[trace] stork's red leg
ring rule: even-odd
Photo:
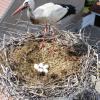
[[[40,49],[43,49],[41,48],[45,47],[45,38],[44,40],[45,36],[45,35],[48,31],[48,27],[47,23],[46,23],[43,33],[43,39],[40,45]]]
[[[52,29],[52,33],[53,41],[52,39],[53,46],[53,50],[54,52],[55,42],[55,37],[54,39],[55,36],[54,29]]]
[[[53,39],[51,40],[52,44],[52,46],[49,50],[50,53],[54,55],[54,50],[55,52],[54,48],[55,50],[55,40],[54,36],[55,38],[55,33],[53,28],[50,27],[50,29],[51,35]]]
[[[44,29],[44,36],[45,34],[46,33],[48,32],[48,27],[47,22]]]

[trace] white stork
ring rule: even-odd
[[[15,15],[23,10],[27,8],[27,15],[30,19],[33,24],[46,24],[45,33],[47,32],[47,24],[53,24],[59,21],[65,17],[70,12],[68,11],[75,12],[69,9],[73,7],[70,7],[69,5],[69,7],[63,4],[57,4],[50,2],[51,3],[46,3],[40,6],[35,9],[35,1],[33,0],[25,0],[23,4],[17,9],[14,11],[12,15]]]

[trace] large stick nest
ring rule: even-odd
[[[34,34],[28,34],[23,37],[17,39],[13,39],[8,43],[7,43],[3,49],[3,52],[1,49],[0,57],[0,61],[2,65],[2,67],[5,66],[5,68],[9,70],[8,73],[10,72],[11,73],[10,77],[9,75],[7,76],[9,80],[13,85],[13,87],[14,89],[17,85],[16,91],[23,91],[27,91],[27,94],[22,93],[27,96],[34,97],[45,97],[58,96],[62,96],[67,95],[67,91],[73,92],[75,88],[72,87],[74,86],[78,86],[79,84],[79,79],[78,78],[81,72],[81,69],[82,63],[80,63],[80,62],[87,53],[87,45],[71,33],[69,32],[60,32],[56,31],[55,34],[55,36],[47,35],[43,38],[44,37],[35,37]],[[42,75],[37,72],[34,68],[34,64],[39,63],[40,63],[42,62],[49,65],[49,71],[47,75]],[[44,40],[44,46],[45,47],[41,48],[40,47],[42,40]],[[3,73],[2,71],[1,69],[1,73]],[[23,89],[24,86],[24,90]]]

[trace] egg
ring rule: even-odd
[[[48,73],[48,69],[44,69],[43,71],[46,75]]]
[[[45,71],[41,68],[37,68],[39,69],[37,71],[41,73]]]
[[[48,73],[48,71],[49,65],[45,64],[45,65],[42,63],[38,63],[40,64],[34,64],[34,68],[39,72],[42,73],[42,72],[46,74]]]
[[[39,66],[38,65],[38,64],[34,64],[34,67],[37,71]]]
[[[43,68],[43,63],[40,63],[39,66],[41,68]]]
[[[48,69],[49,67],[46,63],[44,66],[45,69]]]

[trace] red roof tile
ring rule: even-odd
[[[13,0],[0,0],[0,18],[4,15],[12,1]]]

